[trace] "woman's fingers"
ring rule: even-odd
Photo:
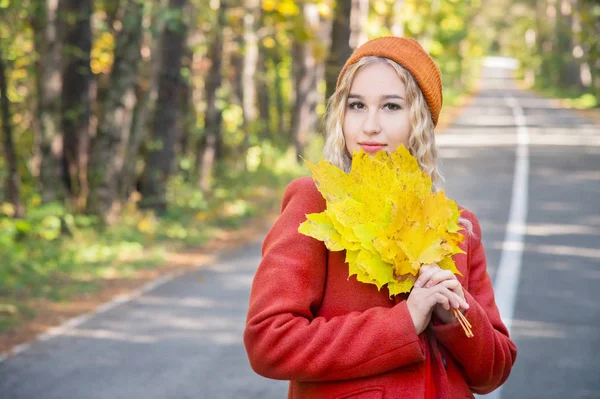
[[[437,304],[441,305],[445,310],[450,310],[450,300],[447,296],[439,292],[434,294],[434,298]]]
[[[441,305],[446,310],[450,310],[450,308],[457,309],[468,309],[469,307],[468,303],[462,298],[457,294],[443,284],[440,284],[431,289],[435,299],[435,303]]]
[[[455,291],[459,291],[462,295],[462,287],[457,279],[452,280],[445,280],[438,284],[430,288],[421,288],[415,287],[408,296],[407,303],[413,322],[418,333],[422,332],[428,325],[433,311],[435,311],[441,319],[448,323],[455,319],[451,312],[454,309],[468,310],[469,306],[465,300]]]
[[[436,263],[431,265],[422,265],[419,271],[419,276],[415,283],[415,287],[421,288],[419,287],[429,288],[434,286],[445,280],[456,280],[455,275],[450,271],[441,269]]]
[[[436,298],[437,293],[432,291],[432,290],[420,288],[416,288],[411,291],[407,300],[407,306],[417,332],[419,334],[426,328],[430,321],[432,313],[438,301],[438,300],[443,302],[443,298]]]
[[[465,299],[464,294],[461,283],[455,278],[455,279],[443,281],[439,284],[444,286],[453,292],[460,298],[463,303],[468,305]],[[461,307],[463,307],[462,304]]]
[[[465,309],[469,308],[464,299],[464,294],[462,288],[462,286],[455,276],[451,271],[441,269],[438,265],[434,264],[432,265],[423,265],[420,270],[418,279],[415,283],[415,287],[420,288],[418,287],[430,288],[435,287],[441,284],[455,293],[460,298],[458,307]]]
[[[434,273],[424,287],[429,288],[447,280],[456,280],[455,275],[451,272],[452,271],[439,269],[439,270]]]
[[[409,295],[407,303],[413,322],[418,333],[422,332],[426,328],[430,321],[432,312],[444,323],[450,323],[456,320],[452,310],[454,309],[465,310],[469,309],[469,305],[464,298],[461,284],[456,278],[448,280],[444,280],[430,288],[419,288],[415,286]],[[425,269],[424,273],[429,271]]]
[[[428,283],[432,276],[439,270],[441,270],[438,265],[434,264],[430,265],[422,265],[419,270],[419,276],[414,285],[418,288],[425,287]]]

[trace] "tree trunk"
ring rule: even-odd
[[[368,38],[367,34],[369,7],[369,0],[352,0],[352,7],[350,16],[351,18],[351,29],[349,42],[352,49],[355,49],[366,42]]]
[[[559,4],[557,37],[557,48],[559,64],[559,76],[562,87],[571,87],[579,89],[582,87],[579,71],[579,63],[574,59],[572,54],[574,45],[573,31],[574,19],[574,5],[572,0],[561,0]]]
[[[246,150],[249,146],[251,136],[256,133],[257,126],[256,125],[257,116],[256,101],[257,97],[256,82],[256,74],[259,55],[258,48],[258,39],[257,32],[260,19],[261,4],[260,0],[245,0],[246,12],[244,16],[244,58],[242,82],[243,87],[242,102],[245,138],[241,154],[245,154]]]
[[[551,42],[548,39],[545,26],[546,16],[546,4],[545,0],[536,0],[535,6],[536,8],[536,46],[539,54],[545,54],[552,50]],[[550,69],[547,62],[541,62],[538,74],[546,79],[550,80]]]
[[[10,101],[7,94],[7,90],[8,86],[6,68],[4,62],[3,55],[0,48],[0,116],[2,120],[3,142],[3,147],[7,171],[5,191],[6,200],[14,206],[14,217],[23,217],[23,208],[20,197],[20,177],[18,172],[17,157],[13,137],[11,122]]]
[[[223,29],[227,23],[226,19],[227,5],[225,1],[223,1],[217,11],[217,22],[213,27],[213,33],[212,42],[209,50],[208,57],[211,61],[211,65],[206,78],[205,85],[206,110],[205,115],[205,134],[203,138],[200,142],[200,147],[197,152],[198,156],[196,163],[198,171],[200,189],[205,193],[211,191],[214,165],[216,157],[218,144],[221,140],[222,111],[216,106],[217,94],[217,90],[222,86],[222,68],[223,62],[222,51],[224,42],[223,35]]]
[[[186,0],[170,0],[169,7],[174,18],[165,25],[161,49],[161,72],[159,76],[158,101],[160,105],[160,112],[155,113],[152,132],[151,144],[146,160],[146,166],[140,182],[140,187],[143,198],[141,205],[145,208],[150,208],[160,213],[166,211],[167,207],[166,196],[167,182],[172,172],[175,159],[175,145],[178,141],[177,117],[182,83],[180,70],[187,34],[187,26],[182,22]]]
[[[268,58],[267,48],[261,44],[259,47],[258,72],[256,77],[257,83],[257,96],[260,126],[259,136],[262,140],[267,139],[271,139],[271,127],[270,96],[269,73],[267,60]]]
[[[404,36],[404,26],[402,21],[401,16],[402,9],[404,5],[404,0],[396,0],[390,10],[391,17],[389,20],[389,24],[392,35],[400,37]]]
[[[294,40],[293,47],[293,62],[295,82],[295,99],[292,116],[292,136],[297,158],[299,162],[304,154],[304,149],[307,143],[311,128],[314,128],[313,120],[315,115],[316,104],[318,95],[317,90],[317,72],[313,50],[313,44],[311,40],[304,39],[303,41]],[[306,36],[313,37],[317,31],[318,27],[318,11],[314,5],[310,5],[304,4],[303,9],[302,26],[312,31]]]
[[[120,175],[119,188],[118,186],[120,201],[126,201],[133,190],[135,182],[138,177],[137,164],[140,157],[140,150],[147,131],[149,117],[156,101],[157,94],[158,76],[160,72],[160,64],[161,60],[159,53],[161,46],[161,35],[164,25],[164,20],[158,16],[163,13],[167,5],[165,0],[160,0],[156,10],[153,10],[153,16],[150,24],[159,32],[154,38],[151,32],[145,32],[146,47],[151,48],[150,55],[150,61],[146,63],[148,71],[144,75],[144,79],[138,79],[136,91],[137,102],[133,114],[132,124],[123,165]]]
[[[58,16],[60,4],[58,0],[45,0],[36,6],[33,28],[35,47],[39,55],[37,66],[38,112],[39,124],[41,132],[41,149],[40,180],[42,192],[42,203],[60,201],[64,198],[65,186],[61,167],[63,139],[61,129],[61,98],[62,82],[60,58],[61,52],[61,41]]]
[[[547,62],[543,63],[548,65],[549,74],[548,77],[553,85],[560,87],[561,86],[560,79],[560,53],[558,49],[558,39],[554,33],[560,28],[558,14],[557,5],[554,3],[546,2],[545,19],[545,25],[548,27],[546,39],[543,50],[550,55]]]
[[[64,47],[67,60],[63,76],[62,105],[62,125],[64,134],[63,161],[65,167],[64,174],[68,179],[68,187],[70,192],[74,197],[78,197],[87,190],[85,167],[89,137],[91,104],[91,89],[92,73],[90,65],[90,56],[92,43],[91,16],[93,5],[91,0],[68,0],[66,5],[67,21],[73,21],[67,28]]]
[[[177,119],[179,135],[179,141],[176,146],[179,150],[180,156],[187,158],[195,153],[191,148],[191,139],[196,126],[196,117],[193,99],[193,88],[191,79],[186,79],[181,81],[180,100],[181,118]],[[192,62],[194,53],[189,44],[184,50],[182,61],[182,69],[187,69],[191,76],[192,68]],[[187,182],[188,180],[190,170],[188,169],[185,174]]]
[[[595,95],[597,99],[600,99],[600,47],[597,43],[590,52],[589,56],[591,73],[592,77],[592,83]],[[600,18],[595,18],[592,25],[592,30],[593,34],[592,37],[600,37]],[[596,106],[600,109],[600,104]]]
[[[277,128],[276,137],[287,137],[284,133],[288,131],[286,125],[286,106],[285,108],[286,101],[284,95],[283,80],[279,72],[280,65],[282,62],[282,58],[277,45],[274,54],[273,60],[274,76],[274,82],[275,100],[277,123]],[[283,143],[286,145],[290,143]]]
[[[92,141],[91,146],[88,174],[89,193],[88,198],[88,211],[99,216],[107,223],[113,223],[119,209],[118,192],[118,178],[122,168],[132,120],[132,114],[136,101],[134,88],[140,57],[140,48],[142,33],[142,3],[137,0],[127,0],[125,12],[121,31],[117,35],[115,48],[113,68],[110,77],[110,81],[101,97],[101,109],[97,134]]]
[[[582,49],[582,44],[578,34],[581,30],[581,22],[577,10],[581,5],[579,0],[571,0],[571,5],[572,9],[570,17],[571,24],[569,33],[571,44],[567,60],[568,62],[568,76],[567,81],[571,83],[578,91],[585,91],[586,87],[584,80],[584,74],[581,72],[589,65],[585,65],[585,59],[583,58],[583,54],[576,54],[576,49]]]
[[[229,79],[233,94],[231,102],[242,107],[243,105],[243,81],[244,59],[243,55],[244,41],[243,34],[238,27],[234,25],[227,28],[224,33],[229,37],[231,51],[225,55],[229,57]]]
[[[316,68],[315,66],[315,79],[318,87],[319,82],[325,82],[325,78],[326,62],[331,42],[332,21],[330,18],[318,16],[318,28],[316,28],[316,39],[314,51]],[[317,89],[315,93],[315,100],[314,109],[311,113],[312,122],[311,123],[311,131],[322,133],[324,132],[324,119],[318,114],[317,109],[318,105],[326,103],[325,93]]]
[[[332,35],[330,51],[326,64],[326,97],[327,99],[334,93],[338,76],[345,62],[350,56],[352,52],[350,45],[350,20],[352,5],[352,1],[337,1],[334,13],[334,19],[332,29]]]
[[[576,8],[580,25],[577,41],[581,45],[583,54],[583,60],[580,73],[582,81],[588,91],[595,95],[597,99],[600,99],[600,46],[597,38],[600,37],[600,18],[595,17],[599,6],[591,0],[577,2]]]

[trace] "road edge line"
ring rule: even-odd
[[[500,259],[494,282],[494,287],[496,303],[503,321],[510,334],[512,327],[516,296],[520,278],[528,209],[529,154],[529,134],[524,113],[517,100],[511,96],[505,96],[505,102],[512,110],[517,128],[517,142],[515,168],[512,191],[512,195],[508,221]],[[502,386],[489,394],[477,397],[489,399],[500,399]]]
[[[128,303],[184,274],[187,271],[183,270],[178,272],[162,276],[127,294],[119,295],[97,307],[92,311],[69,319],[44,333],[40,334],[33,340],[29,342],[15,346],[11,351],[0,354],[0,364],[10,359],[22,354],[33,347],[36,343],[45,341],[61,335],[68,331],[78,327],[95,316],[99,314],[105,313],[124,304]]]

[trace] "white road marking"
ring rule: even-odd
[[[529,152],[529,136],[523,111],[513,97],[507,97],[506,101],[513,111],[517,128],[518,145],[516,151],[516,160],[511,203],[503,250],[496,275],[494,287],[499,310],[508,329],[511,328],[514,305],[520,274],[524,237],[526,226],[528,198]]]
[[[436,136],[436,146],[441,148],[448,147],[456,148],[485,147],[510,147],[514,145],[518,145],[518,137],[511,133],[490,134],[488,133],[443,133]],[[559,133],[535,134],[528,133],[528,146],[577,146],[596,147],[600,146],[600,135],[598,135],[598,129],[590,130],[590,134],[581,134],[570,131],[566,131]]]
[[[517,291],[520,278],[524,243],[524,235],[526,230],[528,195],[529,157],[529,137],[524,114],[516,99],[512,97],[505,97],[506,103],[512,110],[517,128],[517,137],[516,160],[509,217],[501,256],[494,283],[496,302],[504,323],[510,332],[511,329]],[[502,386],[491,393],[480,397],[491,399],[500,399]]]

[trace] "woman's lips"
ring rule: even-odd
[[[381,150],[385,148],[386,146],[385,144],[365,143],[361,143],[360,145],[363,150],[367,153],[374,153]]]

